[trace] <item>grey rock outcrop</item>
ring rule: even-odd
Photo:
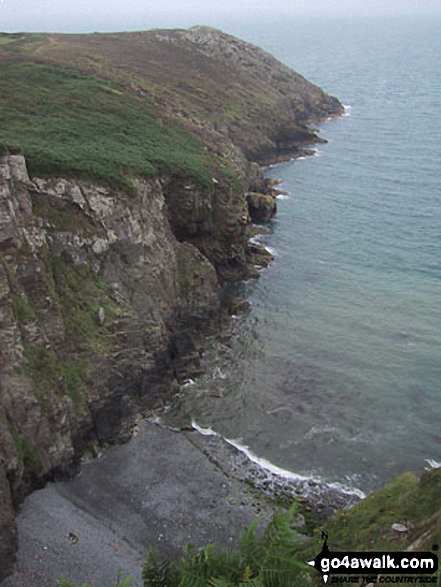
[[[252,192],[249,192],[246,197],[250,216],[253,222],[262,223],[268,222],[276,213],[277,209],[276,199],[271,195]]]
[[[10,153],[0,159],[0,357],[1,361],[0,420],[0,578],[10,569],[16,542],[13,507],[28,491],[49,479],[70,473],[86,449],[128,438],[136,414],[162,404],[176,388],[177,379],[202,368],[192,332],[218,311],[220,287],[214,265],[193,243],[178,241],[192,238],[204,249],[204,236],[210,243],[204,250],[220,265],[245,263],[243,250],[246,234],[241,220],[246,200],[230,205],[222,217],[229,230],[220,243],[215,238],[222,233],[222,224],[214,218],[222,201],[221,193],[208,202],[207,196],[164,179],[137,181],[133,195],[90,182],[57,178],[46,179],[28,178],[24,156]],[[184,189],[186,204],[174,207],[179,198]],[[179,231],[182,221],[188,232]]]

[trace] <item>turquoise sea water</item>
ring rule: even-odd
[[[441,461],[441,20],[376,18],[364,20],[307,20],[254,26],[237,23],[228,30],[262,46],[347,105],[347,116],[320,124],[322,135],[330,142],[319,146],[316,156],[279,165],[267,170],[270,177],[280,178],[289,196],[278,201],[278,215],[260,241],[276,253],[276,259],[258,281],[241,286],[252,302],[251,312],[235,320],[231,351],[216,342],[207,352],[210,374],[182,390],[186,399],[178,406],[179,417],[191,417],[198,423],[250,447],[255,454],[295,473],[311,475],[369,490],[405,470],[421,471],[430,461]]]

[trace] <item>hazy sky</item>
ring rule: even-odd
[[[157,26],[188,26],[194,24],[210,24],[215,25],[234,18],[251,20],[256,19],[306,15],[323,16],[381,14],[436,14],[441,16],[441,0],[225,0],[221,1],[199,0],[5,0],[0,0],[0,31],[97,31],[145,29]]]

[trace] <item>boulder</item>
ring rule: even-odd
[[[271,253],[261,245],[256,243],[249,242],[245,251],[246,257],[249,263],[261,268],[266,268],[275,258],[273,254]]]
[[[276,212],[277,207],[275,198],[272,196],[254,192],[249,192],[246,196],[247,203],[250,216],[253,222],[261,223],[264,222],[269,222]]]
[[[227,310],[230,315],[237,315],[246,311],[250,308],[250,301],[245,298],[239,297],[235,297],[230,299],[227,305]]]

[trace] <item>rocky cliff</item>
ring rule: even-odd
[[[49,479],[71,473],[86,451],[93,453],[96,447],[128,438],[137,415],[164,403],[184,378],[202,370],[195,332],[218,312],[222,281],[256,276],[256,252],[247,246],[250,222],[246,194],[270,191],[256,162],[294,152],[304,143],[318,139],[305,123],[342,111],[339,103],[260,50],[215,30],[199,29],[117,35],[4,35],[0,49],[0,66],[7,70],[0,92],[1,145],[0,186],[0,581],[10,569],[16,545],[14,509],[26,493]]]
[[[3,525],[8,529],[12,518],[12,502],[17,503],[24,493],[49,477],[69,471],[89,445],[103,444],[126,438],[137,413],[163,403],[176,387],[177,381],[200,371],[200,358],[193,339],[195,328],[218,310],[220,287],[215,267],[191,242],[179,242],[174,233],[191,238],[200,233],[212,243],[205,248],[220,265],[240,266],[244,255],[246,203],[229,206],[222,196],[209,198],[188,186],[179,186],[168,180],[137,181],[134,193],[128,195],[99,184],[77,180],[28,178],[24,156],[10,153],[1,158],[0,173],[1,211],[0,319],[1,323],[0,344],[2,365],[0,419],[2,465],[1,490]],[[174,207],[178,194],[186,197]],[[215,220],[222,210],[223,220]],[[223,239],[216,240],[218,230]]]

